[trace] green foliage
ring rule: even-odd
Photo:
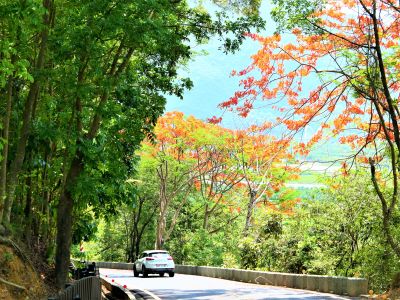
[[[260,244],[253,241],[252,238],[247,237],[243,240],[239,246],[241,251],[241,266],[245,269],[256,269],[258,264],[259,258],[263,256],[263,255]]]
[[[259,12],[259,9],[261,4],[261,0],[213,0],[214,3],[223,8],[229,10],[233,10],[238,13],[243,13],[244,15],[251,16],[257,16]]]
[[[12,252],[4,251],[0,256],[0,272],[7,275],[8,272],[9,274],[9,265],[12,261],[14,257]]]
[[[1,261],[2,259],[2,264],[6,265],[13,260],[13,254],[11,252],[5,251],[2,255]]]
[[[121,247],[121,241],[125,241],[125,233],[120,223],[116,222],[116,218],[114,218],[108,222],[102,222],[99,227],[99,232],[98,239],[97,243],[98,245],[96,253],[102,260],[107,261],[126,261],[126,255],[124,247]]]
[[[322,190],[316,194],[317,198],[302,201],[295,211],[295,215],[273,215],[267,218],[258,231],[253,229],[252,238],[245,240],[242,253],[242,267],[258,268],[273,271],[343,276],[367,277],[372,289],[381,291],[386,290],[398,267],[398,262],[388,246],[382,232],[382,225],[379,221],[379,201],[376,196],[372,185],[368,180],[368,174],[360,172],[346,177],[330,179],[326,182],[331,188]]]
[[[73,244],[77,244],[81,242],[82,241],[87,241],[91,239],[95,236],[97,229],[98,225],[98,221],[94,219],[93,215],[89,212],[77,212],[75,215],[76,222],[75,220],[74,224],[72,242]]]
[[[230,252],[225,252],[223,255],[222,260],[223,258],[223,263],[221,267],[226,268],[234,268],[238,269],[240,267],[238,261],[238,260],[234,253]]]
[[[379,220],[379,202],[369,181],[369,174],[358,172],[347,177],[327,178],[324,183],[329,187],[317,191],[307,199],[297,204],[292,213],[261,207],[256,212],[253,217],[253,224],[247,236],[243,237],[242,231],[245,215],[241,215],[229,224],[224,225],[224,221],[232,217],[232,212],[227,209],[220,211],[218,218],[211,218],[208,230],[203,228],[202,199],[197,190],[190,191],[190,196],[184,205],[170,238],[164,245],[171,253],[177,263],[196,265],[206,265],[266,270],[270,271],[340,276],[367,277],[373,290],[386,290],[399,265],[385,240]],[[155,173],[157,161],[144,156],[139,168],[141,176],[133,181],[138,185],[141,195],[148,197],[157,195],[158,184]],[[120,244],[127,248],[126,235],[122,234],[124,224],[128,219],[126,213],[114,220],[113,227],[103,231],[99,243],[103,249],[105,245]],[[148,229],[140,244],[141,250],[152,248],[154,241],[154,226]],[[297,195],[284,192],[276,196],[274,202],[277,206]],[[107,250],[102,257],[106,259],[119,259],[126,258],[126,254],[122,251],[117,254]],[[209,228],[219,228],[222,225],[222,230],[214,232]],[[244,206],[246,202],[238,200],[238,204]],[[110,233],[117,228],[119,232]],[[179,201],[171,206],[179,205]],[[398,218],[393,219],[398,222]]]
[[[16,194],[18,200],[13,209],[13,226],[18,235],[47,244],[39,249],[48,256],[54,251],[55,209],[65,186],[72,163],[79,160],[77,181],[66,188],[73,198],[73,256],[80,257],[78,242],[86,241],[84,258],[118,261],[133,260],[140,251],[154,247],[156,222],[159,204],[160,182],[156,172],[161,163],[168,163],[171,178],[183,178],[179,181],[168,181],[165,187],[173,196],[165,219],[169,226],[174,220],[174,211],[180,210],[175,227],[165,245],[178,263],[232,267],[301,273],[368,277],[374,289],[385,290],[391,278],[400,267],[382,234],[379,202],[366,174],[331,180],[327,184],[333,188],[320,190],[314,198],[300,203],[293,212],[276,212],[263,206],[254,213],[249,234],[245,236],[242,231],[245,218],[247,193],[243,190],[224,192],[224,197],[208,219],[204,214],[217,200],[204,197],[193,187],[173,193],[177,182],[185,182],[196,161],[193,157],[180,161],[165,152],[151,157],[145,144],[142,149],[142,160],[137,156],[141,141],[146,137],[154,141],[153,129],[165,106],[167,93],[183,98],[184,91],[192,87],[191,78],[180,78],[177,70],[194,56],[194,44],[206,42],[212,36],[219,37],[224,52],[236,52],[249,31],[264,28],[264,21],[257,16],[260,0],[215,0],[222,10],[212,13],[201,7],[191,7],[187,1],[55,1],[56,14],[47,26],[43,21],[44,8],[41,0],[19,1],[3,0],[0,4],[0,93],[3,100],[7,83],[13,78],[13,103],[10,124],[10,139],[6,141],[0,137],[0,151],[7,141],[9,148],[7,166],[16,159],[26,99],[33,83],[38,83],[40,88],[34,103],[25,157]],[[278,32],[299,27],[314,33],[318,20],[308,18],[313,11],[322,9],[325,1],[303,0],[292,1],[274,0],[275,7],[271,15],[278,23]],[[199,146],[217,151],[225,145],[225,136],[198,129],[192,137]],[[277,206],[297,197],[288,190],[273,191],[268,199]],[[35,67],[41,44],[38,39],[48,30],[44,57],[44,68]],[[395,212],[391,224],[395,238],[400,236],[400,216]],[[288,176],[281,167],[270,170],[282,181]],[[383,57],[388,68],[394,68],[396,64],[393,54]],[[357,58],[344,51],[341,56],[358,67]],[[175,139],[174,150],[183,151],[186,141]],[[0,258],[1,264],[7,264],[12,258],[8,252]],[[233,160],[226,160],[225,175],[232,170]],[[314,183],[317,179],[314,174],[307,174],[305,181]],[[229,13],[232,8],[241,14],[234,20]],[[208,187],[209,178],[204,177],[203,194]],[[250,181],[260,180],[260,175],[254,174]],[[355,84],[362,86],[369,83],[358,80]],[[5,106],[2,100],[0,110],[4,116]],[[91,133],[96,120],[99,127]]]
[[[223,232],[221,232],[214,234],[209,234],[207,231],[200,228],[200,229],[193,231],[185,230],[176,234],[168,244],[168,248],[173,255],[176,262],[191,265],[199,265],[236,267],[238,266],[237,247],[236,242],[233,236],[230,236]]]
[[[317,26],[314,26],[314,24],[318,24],[318,19],[309,17],[313,12],[321,10],[324,6],[325,2],[324,0],[297,0],[293,1],[281,0],[273,0],[274,7],[271,12],[272,19],[277,23],[277,31],[280,32],[287,30],[291,30],[297,27],[303,28],[306,32],[319,33],[323,33],[318,31]]]

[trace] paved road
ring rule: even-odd
[[[252,284],[207,277],[177,274],[172,278],[166,277],[160,277],[157,275],[151,275],[147,278],[140,277],[134,278],[132,271],[126,270],[104,269],[100,269],[100,274],[108,277],[111,282],[112,278],[117,283],[121,285],[126,285],[128,289],[132,289],[139,288],[147,290],[153,293],[163,300],[176,300],[181,299],[192,300],[219,300],[223,299],[226,300],[230,299],[237,300],[254,300],[269,299],[267,300],[290,299],[319,300],[325,299],[329,300],[350,299],[358,299],[353,298],[309,291],[285,288],[263,285]]]

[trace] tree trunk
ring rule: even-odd
[[[139,256],[140,252],[140,246],[141,236],[138,236],[135,242],[135,258],[136,260]]]
[[[138,225],[139,227],[139,221],[141,218],[141,214],[142,210],[143,202],[140,198],[139,200],[139,206],[137,210],[134,210],[133,223],[133,227],[131,232],[132,236],[131,241],[131,250],[130,254],[132,259],[132,262],[134,262],[138,256],[139,250],[139,248],[138,250],[140,244],[141,236],[139,236],[139,230]]]
[[[248,203],[246,219],[245,226],[243,231],[243,235],[244,237],[248,236],[248,232],[251,225],[251,221],[255,203],[256,201],[256,193],[255,191],[250,189],[249,194],[249,203]]]
[[[18,176],[22,168],[23,162],[25,157],[26,147],[30,129],[32,112],[33,108],[33,104],[36,100],[39,90],[39,82],[32,84],[29,94],[25,103],[24,111],[23,116],[23,124],[20,133],[19,141],[18,141],[15,159],[12,162],[8,179],[7,194],[4,206],[3,221],[5,223],[10,223],[11,210],[15,197],[15,192],[18,182]]]
[[[12,101],[13,93],[13,80],[10,76],[8,83],[7,89],[6,104],[6,112],[5,116],[3,120],[3,138],[5,142],[2,153],[2,160],[0,168],[0,224],[2,223],[3,217],[4,206],[4,202],[6,195],[7,170],[8,153],[9,139],[9,126],[11,114]]]
[[[164,235],[166,226],[166,214],[167,210],[166,209],[167,205],[165,197],[160,197],[160,210],[157,222],[157,227],[156,238],[155,249],[163,249],[164,239],[163,240]]]
[[[383,230],[388,243],[398,258],[400,258],[400,247],[398,243],[394,240],[393,235],[391,231],[390,224],[395,203],[394,201],[397,199],[398,195],[397,191],[392,195],[393,199],[391,204],[389,207],[385,197],[385,196],[382,192],[377,182],[375,164],[374,160],[370,158],[369,160],[370,166],[371,179],[375,190],[381,202]],[[396,175],[395,157],[394,156],[395,152],[393,147],[391,144],[392,166],[392,171],[394,175]],[[396,176],[392,176],[394,181],[397,180]]]
[[[135,250],[136,240],[137,238],[135,233],[131,232],[131,236],[129,238],[129,245],[128,254],[128,258],[127,262],[134,262],[135,260],[135,253],[134,255]]]
[[[31,244],[32,236],[31,232],[32,216],[32,181],[31,176],[28,176],[26,180],[27,187],[28,187],[24,212],[25,220],[25,235],[26,243],[29,247]]]
[[[42,197],[41,210],[42,214],[44,217],[40,219],[39,224],[39,232],[43,240],[46,244],[45,247],[47,248],[48,235],[49,217],[49,201],[50,197],[49,188],[50,183],[48,181],[48,173],[47,171],[48,167],[47,167],[52,158],[52,149],[48,155],[47,152],[44,156],[44,168],[42,174]]]
[[[156,209],[154,209],[149,217],[143,224],[140,230],[138,225],[138,232],[135,234],[137,235],[136,242],[135,252],[136,258],[139,256],[140,250],[140,243],[141,241],[146,228],[151,222],[156,212]]]
[[[77,153],[76,157],[73,160],[67,176],[65,184],[63,187],[59,204],[57,208],[57,222],[56,255],[56,284],[59,289],[64,288],[67,278],[70,261],[70,249],[72,238],[72,225],[73,199],[71,190],[83,169],[82,157],[81,153]]]
[[[209,205],[207,204],[206,203],[205,208],[203,222],[203,229],[206,230],[208,229],[208,226],[210,214]]]
[[[158,175],[160,180],[160,185],[159,200],[160,208],[159,215],[157,221],[156,238],[155,245],[155,249],[163,249],[164,239],[163,240],[164,235],[166,226],[166,216],[168,204],[167,192],[168,164],[166,161],[161,164],[157,170]]]
[[[72,196],[70,192],[64,189],[61,196],[57,211],[57,222],[56,255],[56,264],[55,268],[56,274],[56,284],[58,289],[63,289],[65,285],[67,278],[70,261],[70,249],[72,233],[72,219],[73,201]]]

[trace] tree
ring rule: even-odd
[[[387,291],[391,279],[398,269],[398,260],[396,256],[391,254],[391,249],[387,245],[380,218],[380,202],[369,177],[368,170],[350,171],[346,176],[339,175],[323,178],[321,182],[325,183],[326,187],[316,192],[311,199],[302,201],[302,205],[295,208],[293,215],[282,218],[282,231],[273,241],[266,241],[263,246],[264,253],[272,254],[267,256],[273,268],[283,271],[340,276],[351,276],[368,278],[370,287],[375,291]],[[398,231],[394,231],[395,237],[399,236]]]
[[[202,228],[212,234],[220,230],[224,227],[209,229],[209,219],[214,215],[219,215],[222,208],[228,206],[239,206],[229,199],[228,192],[235,187],[243,178],[238,167],[231,158],[232,154],[228,143],[232,135],[231,131],[221,127],[203,122],[191,116],[187,117],[177,111],[165,114],[159,121],[155,129],[157,141],[156,148],[152,151],[159,163],[157,170],[160,186],[160,213],[158,223],[156,247],[161,247],[162,243],[168,240],[177,221],[180,212],[191,193],[196,189],[204,211]],[[175,198],[180,199],[167,230],[166,226],[166,217]],[[231,223],[233,219],[228,219],[227,224]],[[234,220],[239,216],[233,216]]]
[[[203,220],[202,229],[209,233],[215,233],[223,229],[229,224],[239,217],[239,214],[232,213],[230,217],[225,221],[219,223],[217,228],[210,226],[211,217],[218,218],[223,214],[223,210],[227,208],[231,211],[238,210],[239,205],[238,200],[232,193],[238,186],[243,179],[243,175],[239,167],[234,160],[234,154],[232,147],[232,141],[233,131],[219,126],[204,123],[192,134],[195,141],[193,147],[194,156],[196,163],[197,175],[195,179],[195,186],[200,196],[201,203],[203,203]]]
[[[141,153],[142,159],[148,160],[152,159],[157,167],[157,174],[159,186],[159,216],[157,222],[157,236],[156,247],[161,247],[170,237],[184,207],[188,199],[193,197],[197,198],[197,211],[202,211],[202,230],[211,234],[217,233],[233,223],[237,219],[242,216],[242,199],[244,186],[251,190],[250,202],[247,206],[247,214],[245,232],[249,227],[255,205],[262,204],[272,205],[269,196],[277,195],[284,182],[293,172],[292,168],[282,165],[283,160],[291,157],[287,152],[288,143],[278,142],[273,138],[262,133],[263,129],[254,126],[247,130],[230,130],[216,125],[203,122],[191,116],[186,116],[178,112],[169,112],[159,119],[155,130],[156,138],[154,144],[148,141],[144,145]]]
[[[14,195],[17,185],[18,175],[20,174],[25,155],[25,150],[31,125],[32,115],[34,114],[35,104],[39,95],[39,91],[42,84],[42,74],[45,64],[48,42],[49,31],[54,15],[54,8],[53,1],[43,1],[42,6],[34,2],[26,5],[22,3],[17,4],[7,1],[2,8],[2,15],[5,15],[2,36],[2,56],[4,60],[2,71],[1,88],[6,87],[6,112],[3,121],[5,146],[3,149],[3,160],[1,168],[0,201],[0,221],[10,222],[11,209],[14,199]],[[13,100],[16,96],[16,87],[19,83],[17,78],[26,82],[28,92],[23,96],[25,100],[23,105],[22,122],[16,144],[15,156],[13,157],[9,172],[7,169],[7,161],[10,141],[9,133],[9,129],[12,105]],[[32,50],[35,48],[29,40],[32,34],[39,34],[37,41],[39,45],[37,53]],[[40,23],[39,32],[35,32],[34,27]],[[17,25],[12,23],[16,21]]]
[[[298,144],[295,149],[302,154],[307,154],[311,146],[325,137],[338,137],[342,143],[348,144],[354,149],[354,153],[350,158],[353,163],[344,165],[345,169],[356,163],[369,165],[371,179],[381,203],[383,229],[388,243],[399,258],[400,248],[398,243],[393,237],[393,217],[398,207],[398,191],[400,140],[398,121],[400,116],[397,104],[399,87],[398,80],[400,62],[398,58],[399,50],[397,43],[399,36],[398,3],[391,0],[307,1],[294,1],[276,0],[273,16],[278,23],[281,31],[290,30],[295,43],[285,42],[279,33],[266,37],[255,34],[249,34],[253,39],[259,41],[262,47],[253,57],[253,65],[236,74],[247,77],[241,81],[243,89],[221,104],[222,108],[231,109],[236,108],[241,116],[245,117],[253,108],[256,101],[270,102],[273,109],[281,113],[273,126],[281,126],[288,131],[285,138],[293,137],[312,124],[316,124],[315,134],[309,139]],[[306,77],[319,84],[312,87],[304,85]],[[253,69],[261,75],[250,76]],[[383,192],[385,186],[391,189],[391,193]],[[387,178],[382,176],[387,169],[390,174]],[[302,89],[308,87],[308,91]]]
[[[251,126],[245,130],[240,130],[236,131],[232,139],[234,157],[243,175],[242,183],[246,186],[248,198],[246,218],[243,234],[246,237],[251,226],[253,212],[257,204],[268,204],[272,195],[273,195],[281,190],[286,180],[296,175],[294,167],[290,167],[288,164],[293,157],[288,150],[290,143],[286,140],[279,140],[263,133],[271,125],[267,123],[262,126]]]
[[[156,162],[157,166],[156,171],[159,184],[159,214],[157,222],[157,230],[155,248],[161,249],[170,236],[176,223],[181,210],[193,188],[194,182],[201,171],[201,165],[195,163],[194,153],[195,149],[194,145],[196,132],[204,123],[192,117],[186,118],[183,113],[175,112],[171,112],[166,114],[159,119],[154,132],[156,137],[156,144],[148,143],[143,154],[150,155]],[[179,198],[179,202],[176,206],[167,227],[167,216],[171,214],[172,203]]]

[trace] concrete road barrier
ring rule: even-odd
[[[272,272],[266,272],[236,269],[230,269],[211,267],[199,266],[176,265],[176,272],[182,274],[195,275],[219,278],[238,281],[253,283],[279,286],[316,291],[323,292],[327,292],[340,295],[346,295],[354,297],[367,293],[368,287],[368,283],[367,279],[361,278],[355,278],[331,276],[325,276],[302,274],[295,274]]]
[[[133,263],[129,263],[111,262],[96,262],[96,266],[99,268],[120,269],[123,270],[133,270]]]
[[[367,279],[361,278],[355,278],[331,276],[325,276],[302,274],[296,274],[272,272],[267,272],[247,270],[211,267],[203,266],[176,265],[175,269],[176,273],[195,275],[239,281],[267,285],[271,285],[331,293],[341,295],[346,295],[354,297],[367,294],[368,288],[368,283]],[[128,270],[133,270],[133,263],[96,262],[96,267],[101,268],[121,269]]]

